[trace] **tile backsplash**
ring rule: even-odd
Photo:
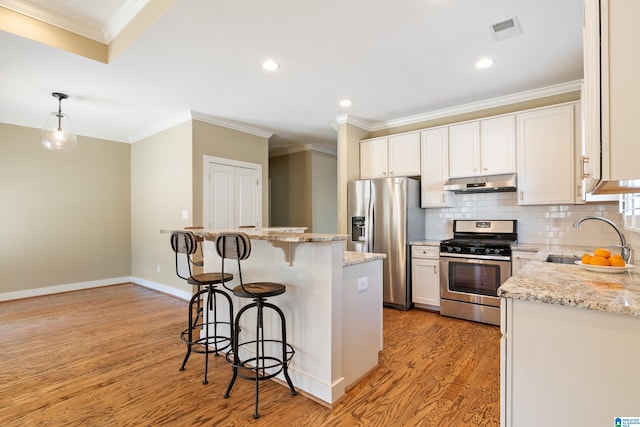
[[[518,242],[524,244],[563,245],[593,247],[619,244],[618,235],[611,226],[601,221],[586,221],[578,228],[573,228],[573,223],[581,217],[594,215],[604,217],[619,225],[629,244],[635,248],[640,247],[640,234],[622,228],[622,216],[619,212],[619,203],[592,203],[581,205],[553,205],[521,206],[517,205],[516,192],[508,193],[456,194],[455,205],[449,208],[434,208],[426,209],[426,231],[428,240],[440,240],[453,236],[453,219],[517,219]]]

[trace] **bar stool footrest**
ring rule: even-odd
[[[217,353],[231,347],[231,337],[223,335],[211,335],[208,337],[200,337],[199,330],[206,328],[206,323],[199,323],[191,330],[188,328],[182,331],[180,338],[186,345],[191,346],[191,352],[206,354],[205,344],[208,340],[209,352]],[[215,323],[210,323],[209,328],[213,329],[214,325],[227,325],[231,327],[230,322],[219,322]],[[195,331],[197,338],[193,336],[190,339],[190,332],[192,335]]]
[[[289,366],[291,360],[295,353],[294,347],[287,343],[286,346],[287,350],[283,360],[275,356],[271,355],[261,356],[258,358],[254,356],[243,360],[235,357],[232,349],[226,353],[226,360],[233,367],[238,369],[238,376],[248,380],[256,381],[256,371],[258,370],[257,379],[261,381],[273,378],[283,371],[284,368]],[[237,344],[238,349],[253,344],[255,349],[256,340],[253,340]],[[264,339],[260,343],[276,343],[282,347],[282,340]],[[260,361],[259,368],[256,367],[257,358]],[[272,369],[276,369],[275,373]]]

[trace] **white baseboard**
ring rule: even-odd
[[[160,292],[171,295],[184,300],[189,301],[193,295],[189,292],[180,290],[174,287],[151,281],[135,277],[131,277],[130,280],[131,282],[144,287]]]
[[[61,293],[66,292],[93,288],[131,282],[133,278],[129,277],[117,277],[115,278],[104,279],[92,281],[58,285],[40,288],[29,289],[18,291],[0,293],[0,301],[6,301],[26,298]]]

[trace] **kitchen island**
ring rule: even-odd
[[[344,252],[345,235],[306,233],[299,230],[267,229],[242,229],[251,239],[252,251],[250,257],[242,263],[242,274],[244,282],[259,281],[279,282],[286,286],[286,293],[269,299],[284,311],[287,324],[287,339],[296,351],[289,368],[289,373],[297,390],[329,407],[339,400],[348,388],[377,366],[379,353],[382,347],[382,254]],[[217,231],[203,230],[192,230],[204,239],[204,271],[221,271],[221,262],[213,243],[217,235]],[[236,261],[227,260],[224,271],[234,274],[234,279],[228,286],[233,287],[239,284]],[[275,319],[265,318],[265,334],[278,330],[279,326]],[[232,295],[235,311],[248,302]],[[242,330],[248,333],[256,328],[245,325]]]
[[[582,425],[597,426],[614,425],[614,417],[640,416],[638,389],[640,381],[640,274],[636,268],[618,274],[587,271],[583,266],[544,262],[548,254],[581,255],[583,251],[557,248],[544,248],[516,274],[501,286],[498,293],[502,297],[501,324],[501,425],[521,427],[548,425]]]

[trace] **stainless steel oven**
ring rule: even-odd
[[[440,313],[444,315],[496,325],[500,324],[500,299],[497,295],[497,288],[511,276],[511,245],[516,239],[516,220],[501,220],[497,221],[481,220],[455,220],[454,225],[454,238],[440,242],[440,286],[441,300]]]

